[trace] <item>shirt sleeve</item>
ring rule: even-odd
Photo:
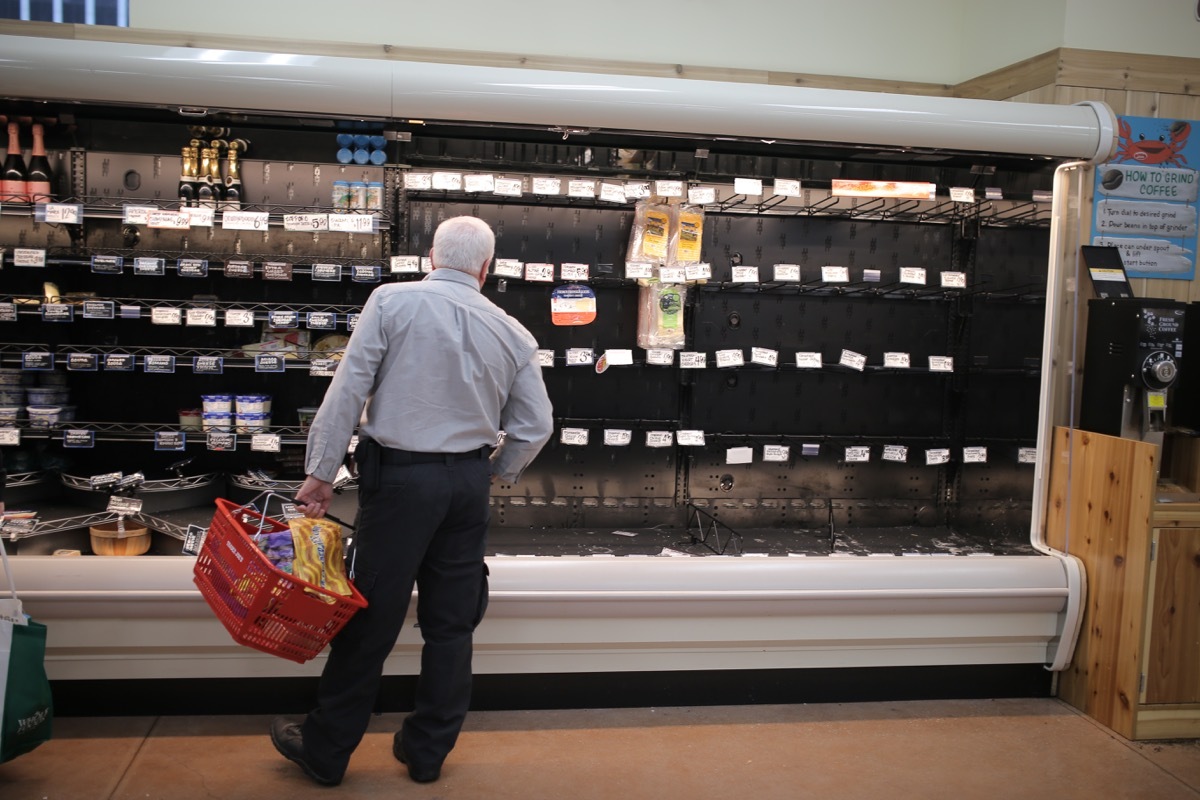
[[[372,392],[378,371],[388,346],[384,325],[384,314],[378,292],[374,292],[368,299],[320,407],[310,427],[305,460],[305,473],[321,480],[332,482],[345,458],[351,437],[361,417],[366,402]]]
[[[531,353],[529,361],[518,370],[506,403],[501,412],[501,427],[505,432],[505,437],[491,470],[503,480],[510,483],[518,481],[525,468],[529,465],[549,439],[553,431],[553,411],[544,383],[541,366],[536,362],[536,351]]]

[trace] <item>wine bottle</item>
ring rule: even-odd
[[[211,175],[213,157],[213,150],[205,147],[200,149],[200,159],[199,174],[196,193],[198,206],[216,208],[217,200],[215,193],[216,189],[213,185]]]
[[[189,146],[184,146],[181,151],[181,174],[178,195],[181,207],[194,206],[196,202],[196,149]]]
[[[225,179],[224,198],[222,208],[229,210],[240,210],[241,204],[242,184],[240,174],[240,166],[238,158],[239,149],[235,140],[230,146],[228,153],[228,169]]]
[[[17,123],[11,121],[8,125],[8,150],[0,177],[0,202],[13,202],[24,203],[29,201],[26,181],[27,177],[26,166],[19,146],[19,127]]]
[[[27,172],[27,191],[30,202],[37,204],[49,203],[53,198],[53,177],[44,146],[43,128],[42,124],[34,124],[32,128],[33,144]]]

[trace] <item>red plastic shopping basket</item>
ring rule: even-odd
[[[297,578],[274,567],[252,540],[253,535],[288,530],[287,525],[243,506],[218,497],[216,511],[194,567],[194,580],[205,600],[235,640],[244,645],[300,663],[316,657],[357,611],[368,604],[351,584],[352,596],[343,596]]]

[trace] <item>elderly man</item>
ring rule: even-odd
[[[328,511],[334,478],[358,424],[360,439],[355,455],[359,476],[359,509],[354,548],[355,585],[368,601],[334,640],[320,681],[316,708],[299,724],[276,718],[270,728],[274,746],[318,784],[337,785],[366,729],[379,688],[384,662],[400,633],[415,581],[419,595],[417,618],[424,643],[414,709],[394,737],[393,753],[418,783],[436,780],[464,722],[470,700],[473,633],[487,606],[487,571],[484,559],[491,479],[515,482],[552,434],[552,410],[536,358],[537,344],[529,331],[480,294],[494,251],[494,234],[484,221],[466,216],[445,220],[435,232],[431,255],[434,270],[421,282],[383,285],[372,293],[309,432],[305,479],[295,498],[304,515],[318,519]],[[501,449],[490,458],[500,430],[506,432]]]

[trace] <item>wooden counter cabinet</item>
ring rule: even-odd
[[[1157,448],[1146,443],[1061,428],[1055,431],[1047,535],[1050,545],[1079,557],[1087,568],[1088,592],[1085,613],[1073,661],[1060,677],[1059,696],[1128,739],[1200,738],[1200,501],[1192,494],[1155,493]],[[1068,487],[1067,452],[1072,457]]]

